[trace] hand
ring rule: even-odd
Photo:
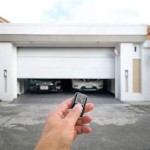
[[[50,113],[48,117],[42,132],[41,137],[35,148],[35,150],[69,150],[71,147],[73,141],[77,136],[77,135],[85,133],[86,134],[91,132],[91,128],[87,126],[86,125],[86,124],[91,122],[92,118],[89,116],[84,116],[81,118],[79,118],[82,111],[82,107],[81,104],[77,104],[73,109],[70,109],[72,102],[73,99],[72,98],[63,102],[56,108]],[[91,103],[87,103],[85,109],[85,113],[91,111],[94,107],[95,106]]]

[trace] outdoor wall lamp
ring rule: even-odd
[[[7,70],[5,68],[4,73],[4,78],[7,78]]]
[[[128,70],[125,70],[125,87],[127,93],[128,91]]]
[[[128,70],[125,70],[125,77],[128,78]]]

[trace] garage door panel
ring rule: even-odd
[[[114,57],[110,57],[110,53],[112,53],[111,49],[108,57],[104,57],[104,53],[100,58],[100,54],[98,57],[93,55],[91,57],[91,51],[89,54],[88,51],[84,51],[84,54],[85,52],[87,57],[86,57],[82,55],[80,56],[79,54],[75,56],[75,55],[71,56],[71,55],[68,57],[68,53],[66,54],[67,58],[66,56],[65,58],[65,51],[62,57],[62,55],[58,57],[54,56],[54,51],[51,52],[53,52],[53,56],[54,57],[50,56],[50,51],[48,51],[49,55],[46,57],[34,55],[32,52],[32,56],[28,54],[26,54],[28,51],[25,54],[25,50],[23,53],[19,53],[18,58],[18,74],[17,72],[18,78],[67,78],[91,78],[110,79],[114,79],[114,69],[115,71],[114,64]],[[82,53],[83,55],[83,50]],[[24,53],[25,55],[22,54]],[[71,49],[70,52],[71,53]]]

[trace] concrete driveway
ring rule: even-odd
[[[122,103],[117,100],[115,100],[113,96],[109,95],[108,97],[103,95],[96,98],[94,102],[94,96],[89,94],[89,100],[95,104],[95,109],[89,114],[93,117],[93,121],[90,125],[93,131],[90,135],[82,135],[77,138],[73,145],[72,149],[75,150],[137,150],[150,150],[150,103],[140,103],[128,104]],[[45,119],[48,114],[59,102],[64,100],[64,99],[68,98],[73,94],[58,94],[59,99],[53,97],[57,96],[45,94],[42,101],[42,95],[23,95],[22,102],[17,99],[12,103],[1,102],[0,105],[0,150],[33,150],[41,132]],[[28,100],[32,98],[32,102]],[[23,99],[27,101],[23,103]],[[37,100],[41,100],[39,104]],[[38,103],[33,103],[36,101]]]

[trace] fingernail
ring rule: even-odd
[[[81,112],[82,112],[83,107],[82,107],[80,103],[79,103],[77,104],[76,104],[74,108],[77,109]]]

